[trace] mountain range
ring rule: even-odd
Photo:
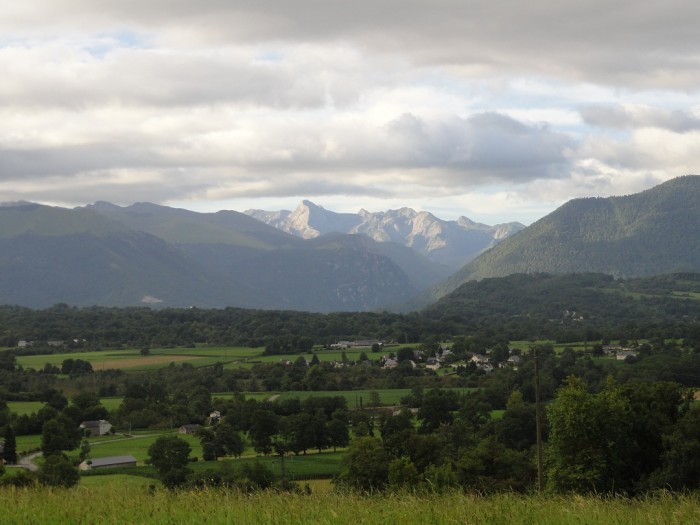
[[[244,213],[278,229],[305,239],[315,238],[330,233],[363,234],[378,242],[392,242],[404,245],[438,262],[456,270],[488,248],[525,227],[517,222],[513,222],[491,226],[475,222],[463,216],[454,221],[442,220],[430,213],[406,208],[381,212],[369,212],[363,209],[356,214],[333,212],[304,199],[294,211],[283,210],[279,211],[247,210]]]
[[[379,243],[360,235],[330,234],[307,240],[283,232],[239,212],[200,213],[146,203],[123,207],[104,202],[73,210],[28,203],[8,204],[0,207],[0,303],[44,307],[61,302],[76,305],[206,307],[236,306],[250,308],[338,311],[375,309],[387,304],[404,302],[419,291],[446,278],[450,270],[399,244]]]
[[[375,310],[392,306],[403,310],[423,307],[472,281],[515,274],[601,273],[617,277],[635,277],[682,272],[700,272],[700,176],[679,177],[641,193],[621,197],[574,199],[535,223],[497,241],[520,226],[513,223],[491,227],[472,223],[463,217],[456,221],[442,221],[429,214],[408,209],[377,213],[337,214],[305,201],[293,212],[247,212],[224,211],[203,214],[144,202],[125,207],[103,202],[72,209],[20,202],[0,205],[0,303],[43,308],[60,302],[78,306],[237,307],[263,309],[292,309],[318,312]],[[445,261],[456,261],[491,246],[455,272]],[[486,243],[481,249],[466,241],[475,237]]]

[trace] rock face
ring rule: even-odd
[[[442,220],[427,212],[418,212],[409,208],[403,208],[381,212],[370,212],[363,209],[356,214],[331,212],[305,199],[293,212],[285,210],[279,211],[248,210],[244,212],[248,215],[288,233],[307,239],[334,232],[340,233],[363,234],[378,242],[395,242],[411,248],[435,261],[454,269],[459,268],[485,250],[493,246],[503,239],[524,228],[522,224],[515,222],[491,226],[474,222],[464,216],[455,221]]]

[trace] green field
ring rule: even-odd
[[[526,496],[506,493],[492,496],[483,496],[458,492],[443,494],[390,493],[366,495],[350,493],[314,493],[310,495],[269,492],[248,494],[221,490],[199,490],[170,492],[163,490],[148,491],[144,482],[90,486],[92,479],[87,478],[76,489],[18,489],[7,487],[0,489],[0,505],[3,509],[2,521],[5,525],[84,523],[119,524],[123,523],[174,524],[195,523],[245,525],[294,523],[299,525],[388,524],[516,524],[687,524],[700,522],[700,502],[697,494],[672,496],[666,494],[634,500],[593,496]]]
[[[133,455],[139,462],[143,462],[148,456],[148,448],[162,435],[174,434],[176,431],[160,432],[146,432],[134,432],[131,437],[123,435],[108,436],[104,436],[88,439],[91,445],[90,458],[96,458],[123,455]],[[201,447],[199,439],[191,435],[183,435],[177,434],[178,437],[188,442],[192,448],[191,457],[201,457]],[[72,453],[77,456],[77,450]]]
[[[286,355],[263,356],[264,348],[232,347],[200,347],[196,348],[164,348],[151,350],[149,355],[143,357],[138,349],[112,350],[24,356],[17,356],[17,363],[23,367],[38,370],[49,364],[60,367],[65,359],[80,359],[90,362],[94,370],[113,369],[121,369],[127,371],[151,370],[167,366],[171,363],[188,363],[195,367],[203,367],[221,363],[227,368],[250,367],[257,363],[275,363],[285,360],[295,361],[300,355],[310,360],[313,354],[305,353]],[[378,359],[383,354],[372,354],[369,348],[354,348],[345,351],[347,359],[355,361],[359,359],[361,353],[365,352],[370,359]],[[343,351],[317,349],[316,354],[321,361],[341,361]]]
[[[40,401],[9,401],[7,404],[10,411],[15,413],[18,415],[28,415],[35,413],[45,405],[45,403]],[[112,411],[117,409],[124,398],[118,397],[106,397],[101,399],[101,403],[107,410]]]
[[[189,363],[196,367],[210,366],[218,362],[226,363],[231,366],[239,366],[248,360],[261,355],[264,349],[258,348],[232,347],[202,347],[198,348],[181,348],[153,349],[148,356],[142,356],[139,349],[112,350],[24,356],[17,356],[17,363],[25,368],[40,369],[46,364],[50,364],[60,367],[65,359],[80,359],[90,362],[94,370],[99,370],[112,368],[130,371],[147,370],[161,368],[172,363]]]

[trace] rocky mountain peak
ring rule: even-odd
[[[362,209],[357,213],[337,213],[326,209],[308,200],[303,200],[294,211],[285,216],[279,215],[283,212],[270,212],[259,210],[247,210],[246,214],[284,231],[306,239],[310,239],[334,232],[341,233],[362,234],[378,242],[395,242],[411,248],[438,262],[457,269],[484,250],[492,246],[497,242],[524,227],[515,223],[499,227],[476,223],[464,217],[454,221],[443,220],[426,211],[419,212],[407,207],[386,211],[372,212]]]

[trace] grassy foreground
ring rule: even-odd
[[[368,496],[336,493],[304,495],[262,493],[250,495],[213,490],[172,493],[157,489],[152,495],[147,489],[132,486],[118,487],[82,487],[66,490],[0,488],[0,503],[3,524],[85,524],[90,523],[173,524],[188,523],[227,524],[307,524],[312,525],[361,524],[505,524],[596,524],[601,523],[626,524],[634,523],[683,524],[700,522],[700,498],[697,494],[677,496],[664,494],[639,500],[588,497],[522,496],[507,494],[489,497],[482,497],[457,493],[425,496],[402,494]]]

